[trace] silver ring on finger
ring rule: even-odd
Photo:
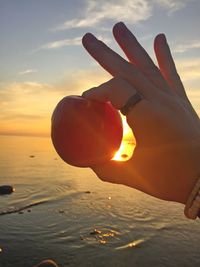
[[[121,113],[126,116],[133,107],[143,99],[144,99],[143,95],[139,92],[136,93],[132,96],[130,97],[126,103],[120,110]]]

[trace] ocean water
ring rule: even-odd
[[[195,222],[187,220],[183,214],[183,205],[176,203],[162,201],[130,188],[120,185],[114,185],[100,181],[90,169],[75,168],[64,163],[56,154],[49,138],[0,136],[0,184],[9,184],[15,186],[15,192],[10,195],[0,196],[0,267],[30,267],[44,259],[50,258],[56,261],[61,267],[69,266],[130,267],[147,267],[151,266],[158,267],[177,267],[200,266],[200,220]]]

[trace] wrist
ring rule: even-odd
[[[180,202],[184,204],[186,204],[189,197],[197,181],[200,176],[200,139],[198,140],[194,140],[190,142],[183,153],[185,153],[185,159],[182,164],[182,168],[183,170],[181,171],[182,175],[182,180],[181,178],[182,183],[181,187],[180,194]]]
[[[185,216],[189,219],[193,219],[194,221],[198,216],[200,219],[200,177],[199,177],[196,182],[187,200],[184,211]]]

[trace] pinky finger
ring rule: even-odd
[[[184,87],[178,74],[176,68],[170,49],[167,43],[166,38],[164,34],[160,34],[156,36],[154,43],[154,48],[157,59],[161,72],[165,78],[171,88],[180,96],[184,98],[187,97],[185,91]]]

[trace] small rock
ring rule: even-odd
[[[122,159],[123,158],[127,158],[129,156],[126,154],[121,154]]]
[[[35,157],[35,155],[31,155],[28,157],[33,158]]]
[[[101,231],[100,230],[94,229],[91,233],[90,231],[90,235],[94,235],[101,234]]]
[[[106,240],[99,240],[99,243],[102,244],[106,244],[107,243]]]
[[[30,208],[29,210],[28,208],[27,212],[31,212]]]
[[[1,195],[6,194],[10,194],[14,192],[15,190],[12,186],[8,185],[3,185],[1,186],[0,187],[0,195],[3,194]]]
[[[19,211],[18,214],[23,214],[24,212],[23,211]]]
[[[36,265],[33,266],[37,267],[58,267],[58,265],[52,260],[48,260],[50,259],[46,260],[45,260],[41,262]]]
[[[85,193],[90,194],[92,192],[88,191],[85,191]]]
[[[63,214],[64,212],[64,210],[59,210],[59,213]]]

